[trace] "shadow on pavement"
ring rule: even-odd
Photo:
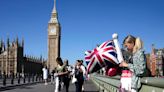
[[[28,85],[37,85],[35,84],[28,84],[24,85],[15,85],[2,87],[1,86],[0,91],[4,91],[8,90],[19,89],[17,88],[22,89],[33,89],[33,87],[29,87]]]

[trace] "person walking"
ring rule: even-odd
[[[44,66],[43,70],[42,68],[43,74],[43,79],[45,83],[45,85],[48,85],[47,81],[48,77],[48,71],[46,66]]]
[[[53,71],[52,69],[51,76],[51,84],[54,84],[54,80],[55,76],[54,78],[55,68]]]
[[[82,67],[81,69],[82,64],[81,60],[77,60],[76,62],[75,69],[75,77],[77,80],[75,83],[76,88],[76,92],[82,92],[82,86],[84,82],[84,78],[83,73]]]
[[[83,72],[83,75],[84,81],[82,85],[82,91],[84,91],[84,84],[85,80],[87,80],[86,68],[83,63],[83,60],[79,60],[81,61],[81,68]]]
[[[64,77],[64,83],[66,92],[69,92],[69,86],[71,78],[71,75],[72,69],[68,62],[68,60],[65,60],[64,63],[65,66],[66,64],[65,68],[65,70],[67,73]]]
[[[63,62],[61,58],[59,56],[56,60],[57,62],[57,66],[56,70],[57,72],[55,82],[56,82],[55,85],[55,91],[53,92],[58,92],[63,88],[64,84],[64,78],[67,73],[68,75],[68,71],[65,70],[65,68],[66,64],[63,64]]]

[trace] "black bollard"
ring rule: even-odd
[[[32,82],[34,82],[34,74],[32,74]]]
[[[4,72],[3,77],[3,86],[6,86],[6,76]]]
[[[37,74],[36,76],[35,74],[35,80],[37,83],[38,78]]]
[[[26,76],[24,76],[23,79],[23,83],[27,83],[25,82],[26,80]]]
[[[30,74],[28,74],[28,83],[30,83]]]
[[[12,73],[11,78],[11,83],[13,86],[14,82],[14,73]]]
[[[18,84],[20,84],[20,74],[18,74]]]
[[[40,80],[40,76],[38,76],[39,78],[39,83],[41,79]]]

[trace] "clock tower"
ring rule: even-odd
[[[56,58],[59,57],[60,57],[60,40],[61,30],[60,25],[58,21],[56,7],[56,0],[54,0],[54,5],[51,16],[50,20],[48,24],[48,59],[47,66],[50,72],[56,67],[57,67],[57,65]]]

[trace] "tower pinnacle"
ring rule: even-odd
[[[54,0],[54,5],[52,13],[56,13],[56,0]]]
[[[50,23],[58,23],[57,15],[56,6],[56,0],[54,0],[54,6],[52,11],[51,18],[49,22]]]

